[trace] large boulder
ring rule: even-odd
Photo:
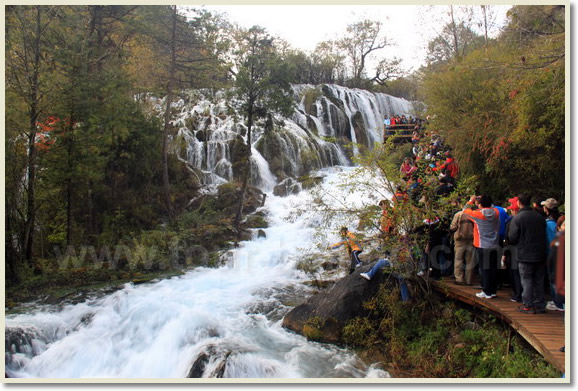
[[[291,310],[283,319],[283,327],[303,335],[312,340],[329,343],[340,343],[342,339],[342,331],[347,322],[353,318],[367,316],[370,312],[363,307],[363,303],[372,299],[377,293],[382,284],[386,284],[394,290],[396,286],[396,280],[387,273],[378,272],[370,282],[361,277],[359,273],[369,271],[374,263],[360,267],[353,273],[345,277],[336,283],[329,289],[313,295],[304,303]]]

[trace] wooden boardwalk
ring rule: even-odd
[[[511,290],[507,288],[497,291],[497,297],[490,299],[483,299],[476,297],[476,293],[480,292],[480,289],[473,289],[480,284],[475,283],[471,286],[461,286],[453,283],[454,279],[445,277],[440,281],[434,281],[432,285],[437,290],[449,297],[459,300],[472,306],[486,311],[503,320],[531,344],[542,356],[564,374],[566,363],[566,353],[560,352],[560,347],[570,344],[565,341],[565,325],[563,312],[547,310],[545,314],[527,314],[519,312],[515,309],[521,304],[510,301]]]

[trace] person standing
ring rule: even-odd
[[[493,202],[490,196],[484,195],[477,197],[473,195],[467,204],[471,206],[475,203],[478,209],[474,210],[466,208],[463,212],[474,224],[474,238],[473,242],[481,272],[482,291],[475,295],[480,298],[490,299],[497,296],[497,281],[498,259],[499,233],[500,219],[498,210],[492,207]]]
[[[546,258],[548,258],[550,251],[550,245],[554,239],[558,230],[557,221],[561,217],[558,207],[558,203],[554,198],[549,198],[539,204],[543,207],[543,211],[546,215],[546,244],[547,242]],[[547,302],[545,309],[563,311],[562,302],[562,297],[555,293],[554,281],[553,274],[554,276],[554,271],[552,263],[547,263],[547,272],[550,283],[550,291],[551,301]]]
[[[453,217],[450,227],[450,231],[454,233],[455,252],[454,263],[454,267],[455,285],[471,285],[475,264],[473,241],[473,224],[471,220],[463,215],[463,211],[458,211]]]
[[[561,216],[557,222],[560,231],[552,243],[552,250],[550,253],[550,257],[555,264],[554,271],[555,269],[555,284],[556,294],[563,298],[565,297],[565,217]],[[559,350],[565,353],[565,346],[563,346]]]
[[[391,124],[391,120],[389,116],[386,116],[384,122],[385,129],[390,129]]]
[[[517,215],[511,220],[508,235],[508,240],[510,244],[515,246],[515,250],[518,261],[519,271],[523,290],[522,295],[523,304],[517,308],[518,311],[526,313],[545,313],[544,290],[544,285],[546,270],[546,222],[542,215],[531,208],[531,197],[525,193],[518,196],[518,204],[520,209]]]
[[[349,268],[349,274],[353,273],[357,267],[361,266],[363,262],[359,259],[359,255],[363,250],[353,233],[349,231],[347,227],[342,227],[340,230],[340,234],[343,240],[330,246],[329,245],[329,249],[334,249],[346,245],[351,262]]]
[[[491,206],[499,211],[500,222],[499,235],[499,239],[500,259],[504,251],[504,244],[505,240],[506,228],[507,223],[511,218],[506,209],[498,205],[493,205]],[[505,265],[498,268],[498,287],[500,288],[511,282],[507,271]]]
[[[508,200],[510,204],[506,209],[511,212],[511,217],[507,220],[506,231],[504,237],[504,251],[502,257],[502,262],[509,269],[510,281],[513,296],[509,299],[513,302],[522,303],[522,288],[520,276],[518,268],[518,263],[515,251],[511,251],[510,245],[508,241],[508,233],[511,220],[514,216],[516,216],[519,210],[518,201],[518,197],[514,197]]]

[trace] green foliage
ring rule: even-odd
[[[364,346],[369,347],[368,340],[371,336],[374,331],[372,323],[370,322],[368,318],[358,318],[351,319],[343,329],[343,340],[347,345],[352,346]]]
[[[525,41],[524,46],[515,46],[511,40],[499,40],[487,48],[473,51],[458,62],[453,62],[438,71],[431,71],[426,74],[424,86],[425,99],[429,113],[433,114],[432,127],[442,132],[447,142],[454,147],[454,152],[465,175],[477,175],[480,182],[480,191],[492,195],[495,200],[502,200],[523,192],[560,199],[564,199],[564,177],[565,79],[563,39],[564,33],[558,29],[551,39],[545,39],[540,35],[533,36],[532,41]],[[552,18],[563,24],[563,15],[553,13]],[[541,13],[535,11],[534,18]],[[542,17],[547,17],[548,13],[542,13]],[[552,60],[545,61],[545,56]],[[533,49],[528,51],[527,45]]]
[[[490,316],[481,317],[467,310],[458,308],[451,302],[444,302],[432,297],[425,298],[413,294],[411,304],[404,304],[399,301],[398,292],[388,291],[382,286],[377,296],[363,306],[371,311],[370,316],[352,319],[343,329],[343,339],[346,344],[357,347],[381,356],[404,376],[435,378],[557,378],[560,374],[536,352],[519,335],[509,335],[509,326],[500,324],[496,319]],[[511,336],[511,345],[507,344]],[[430,306],[427,301],[434,302]]]

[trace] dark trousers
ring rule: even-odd
[[[525,306],[540,309],[545,309],[544,294],[544,286],[546,270],[546,266],[545,261],[541,262],[525,262],[519,261],[518,264],[522,287],[523,287],[522,295],[522,299]]]
[[[441,279],[442,274],[445,274],[447,270],[454,271],[450,267],[451,263],[447,255],[450,252],[449,247],[442,244],[442,245],[433,246],[427,254],[426,263],[427,267],[432,269],[429,275],[432,279],[438,280]]]
[[[360,259],[359,258],[359,254],[362,252],[360,251],[352,251],[351,254],[351,260],[349,268],[349,274],[353,273],[357,265],[362,263]]]
[[[510,257],[509,268],[510,278],[513,295],[513,298],[517,299],[521,301],[522,299],[522,287],[520,275],[518,268],[518,263],[516,259]]]
[[[496,294],[497,290],[498,253],[498,249],[496,248],[487,249],[483,248],[476,248],[476,252],[481,273],[482,287],[483,292],[487,295]]]

